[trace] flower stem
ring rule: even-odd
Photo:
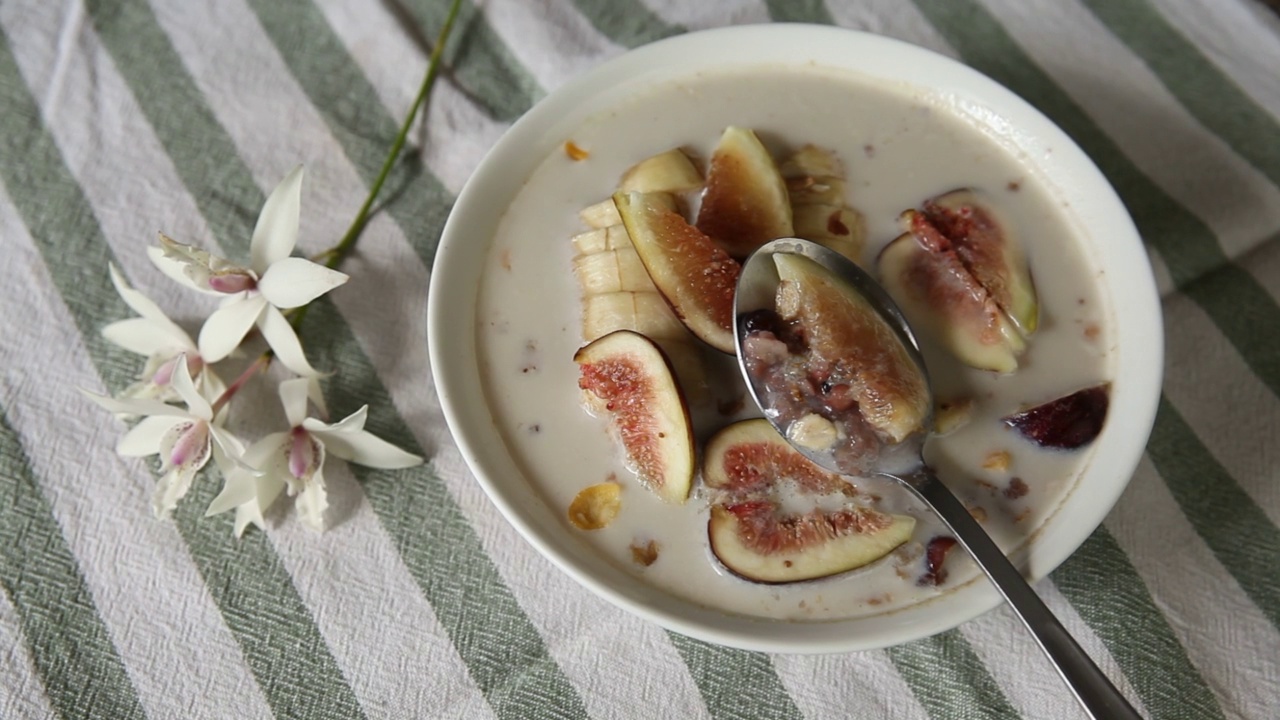
[[[212,404],[212,411],[215,416],[246,383],[260,370],[265,370],[270,364],[273,354],[269,351],[261,355],[236,378]]]
[[[410,129],[420,109],[430,94],[439,71],[442,55],[461,4],[461,0],[453,0],[430,56],[427,70],[416,97],[391,147],[380,171],[369,193],[346,233],[338,244],[316,256],[316,261],[325,258],[324,266],[336,270],[354,248],[366,225],[374,202],[379,194],[405,143]],[[309,309],[309,304],[298,309],[289,321],[296,331]]]

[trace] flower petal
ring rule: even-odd
[[[199,468],[185,464],[172,467],[159,478],[157,486],[153,492],[152,499],[153,512],[157,518],[162,518],[175,508],[177,503],[189,490],[195,475]]]
[[[213,313],[205,322],[200,331],[199,340],[200,355],[209,363],[214,363],[223,359],[239,346],[245,336],[268,304],[260,294],[250,294],[225,304]]]
[[[209,288],[199,285],[186,274],[184,264],[166,255],[163,247],[149,246],[146,250],[148,256],[152,263],[164,274],[184,287],[206,294],[217,295],[222,294]]]
[[[300,213],[300,194],[304,168],[300,164],[285,177],[266,199],[255,226],[252,237],[250,251],[252,269],[261,275],[273,264],[289,256],[296,244]]]
[[[222,513],[249,502],[256,502],[258,478],[250,473],[240,470],[226,474],[223,487],[219,494],[210,504],[205,513],[206,517]]]
[[[328,451],[333,455],[348,461],[369,467],[388,469],[411,467],[423,463],[422,457],[405,451],[365,431],[354,432],[312,431],[314,435],[323,441]]]
[[[295,374],[305,377],[320,375],[308,362],[296,333],[280,311],[267,303],[258,321],[258,326],[264,338],[282,364]]]
[[[307,414],[308,385],[312,382],[312,378],[296,378],[283,381],[279,384],[279,393],[287,420],[291,428],[301,425]]]
[[[185,347],[195,347],[187,334],[163,312],[157,304],[144,294],[130,286],[114,263],[109,263],[109,270],[112,282],[117,291],[126,304],[137,313],[140,317],[153,322],[158,328],[175,337],[185,339]]]
[[[212,420],[212,409],[210,403],[197,390],[189,371],[186,354],[178,355],[177,363],[174,369],[170,383],[173,388],[186,404],[192,415],[207,420]]]
[[[325,528],[323,515],[328,506],[326,489],[322,469],[318,469],[297,496],[295,503],[295,508],[304,525],[315,531],[321,531]]]
[[[103,408],[111,412],[133,415],[156,416],[167,416],[190,419],[193,415],[184,408],[164,403],[158,400],[139,398],[120,399],[102,395],[81,389],[82,394]]]
[[[161,442],[165,435],[175,426],[180,423],[185,422],[185,418],[177,418],[170,416],[150,416],[142,419],[121,438],[116,447],[117,454],[127,457],[142,457],[159,453],[161,448]]]
[[[328,409],[325,398],[320,383],[320,377],[316,376],[308,378],[307,393],[308,397],[316,408],[321,418],[328,419]]]
[[[365,405],[337,423],[329,424],[313,418],[307,418],[301,425],[310,432],[335,433],[354,433],[362,430],[367,419],[368,405]]]
[[[307,304],[316,298],[347,282],[350,276],[303,258],[289,257],[275,262],[265,271],[257,286],[267,300],[278,308],[287,309]]]
[[[175,327],[170,328],[149,319],[138,317],[113,322],[104,327],[101,332],[104,338],[130,352],[146,356],[162,353],[172,353],[187,349],[195,349],[186,333]]]

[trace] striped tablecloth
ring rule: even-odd
[[[109,284],[108,261],[180,319],[195,320],[210,307],[155,272],[142,252],[158,231],[242,258],[264,195],[298,162],[307,165],[300,249],[315,253],[338,240],[364,197],[416,89],[447,6],[442,0],[218,0],[6,0],[0,4],[0,659],[0,718],[504,717],[523,718],[1060,718],[1078,711],[1010,612],[1002,608],[948,633],[888,650],[837,656],[770,656],[718,648],[663,631],[606,604],[551,567],[503,521],[464,468],[443,421],[428,370],[423,306],[434,250],[451,202],[488,147],[544,93],[627,48],[689,29],[775,20],[832,23],[900,38],[957,58],[996,78],[1051,116],[1098,162],[1136,218],[1161,281],[1168,341],[1167,379],[1152,439],[1133,482],[1103,526],[1038,590],[1065,624],[1144,712],[1159,718],[1273,718],[1280,715],[1280,175],[1280,18],[1256,0],[872,0],[862,3],[813,0],[467,0],[428,114],[409,137],[413,155],[391,178],[389,199],[346,269],[353,279],[312,310],[301,331],[315,365],[338,371],[325,390],[338,417],[368,402],[372,431],[429,459],[425,466],[404,471],[331,470],[329,532],[316,535],[283,509],[236,541],[230,517],[201,518],[219,483],[203,476],[169,522],[150,514],[155,464],[115,455],[125,425],[89,404],[76,390],[121,391],[139,370],[139,360],[103,340],[101,327],[130,314]],[[274,397],[242,405],[236,422],[260,431],[279,421]]]

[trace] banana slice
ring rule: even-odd
[[[618,224],[608,227],[595,229],[575,235],[571,238],[577,252],[582,255],[633,247],[624,225]]]
[[[845,201],[846,185],[843,168],[833,152],[811,145],[805,145],[780,165],[780,172],[785,180],[793,212],[793,222],[796,236],[819,243],[860,264],[866,242],[865,218]]]
[[[628,291],[643,291],[656,292],[656,288],[646,271],[635,249],[629,247],[584,255],[580,255],[573,260],[573,267],[583,294],[588,295]]]

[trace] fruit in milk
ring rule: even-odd
[[[594,413],[608,418],[612,430],[641,482],[665,500],[682,504],[689,495],[695,471],[694,439],[683,393],[674,380],[670,364],[657,345],[643,336],[627,330],[620,330],[598,339],[579,350],[573,358],[580,368],[579,386],[587,405]]]
[[[717,433],[707,444],[702,481],[716,494],[707,527],[711,550],[725,567],[745,579],[767,583],[784,583],[825,577],[861,567],[882,557],[909,539],[916,522],[911,516],[884,513],[857,502],[859,490],[842,477],[826,471],[796,452],[766,419],[736,422]]]
[[[734,258],[743,259],[761,245],[774,239],[793,236],[792,209],[786,185],[770,153],[751,130],[730,125],[723,133],[711,156],[707,178],[707,185],[695,224],[700,231],[713,238]]]
[[[1017,239],[993,208],[972,190],[950,192],[925,203],[922,210],[908,210],[900,217],[906,231],[883,249],[878,260],[879,275],[885,287],[912,324],[930,334],[959,359],[972,367],[1003,373],[1013,372],[1038,324],[1038,303],[1027,265]]]
[[[1005,417],[1003,421],[1037,444],[1046,447],[1069,450],[1077,449],[1093,441],[1101,431],[1107,414],[1109,403],[1109,383],[1087,388]]]

